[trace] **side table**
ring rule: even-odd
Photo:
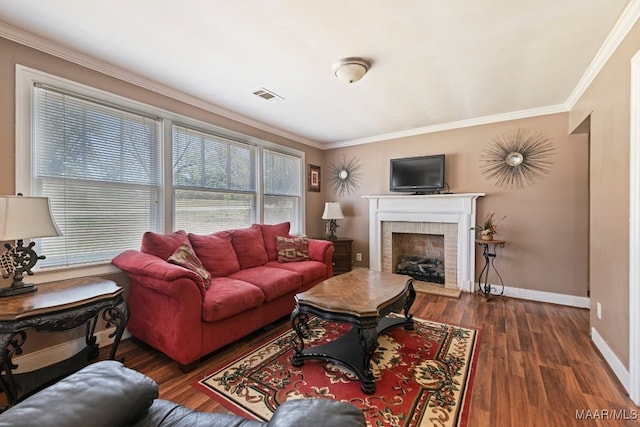
[[[109,337],[114,339],[109,358],[113,360],[129,317],[128,308],[123,298],[123,289],[112,281],[91,277],[49,283],[39,286],[37,292],[4,298],[0,304],[0,384],[6,395],[8,406],[12,406],[50,383],[87,365],[91,359],[98,357],[98,346],[95,331],[100,312],[107,328],[116,327]],[[23,353],[23,346],[27,339],[27,330],[32,328],[37,331],[54,332],[67,331],[86,324],[85,348],[67,359],[33,371],[22,373],[13,373],[18,367],[12,358]]]
[[[503,240],[488,240],[476,239],[476,243],[483,248],[483,255],[485,262],[478,279],[479,292],[486,298],[488,298],[492,295],[501,296],[504,294],[504,283],[500,274],[494,265],[494,261],[497,255],[496,250],[497,246],[504,248],[506,242]],[[492,285],[488,282],[490,269],[493,269],[500,281],[501,289],[500,293],[492,293]],[[491,244],[493,247],[489,248]]]
[[[333,274],[341,274],[350,272],[353,266],[353,262],[351,254],[351,244],[353,243],[353,239],[343,238],[339,237],[336,239],[330,239],[336,251],[333,254]]]

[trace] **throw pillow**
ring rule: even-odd
[[[299,237],[277,236],[276,239],[276,243],[279,262],[291,262],[307,260],[309,259],[308,250],[308,238],[304,237]]]
[[[173,233],[165,234],[160,234],[150,231],[143,233],[141,248],[141,252],[153,255],[164,260],[168,259],[181,244],[185,243],[189,244],[188,234],[182,230]]]
[[[234,248],[231,242],[231,232],[227,231],[206,235],[198,235],[190,233],[189,238],[196,253],[204,266],[210,273],[214,277],[223,277],[238,271],[240,267]]]
[[[258,266],[262,266],[268,262],[268,256],[265,247],[264,242],[260,228],[255,224],[248,228],[232,230],[231,236],[234,249],[241,269],[245,269]]]
[[[204,282],[205,289],[208,289],[211,279],[210,273],[206,270],[200,260],[196,255],[192,247],[188,243],[184,243],[166,260],[169,262],[183,267],[195,272],[196,273],[201,276]]]
[[[268,255],[269,261],[273,261],[277,259],[276,236],[289,236],[290,228],[290,222],[284,222],[277,224],[259,224],[262,234],[266,251]]]

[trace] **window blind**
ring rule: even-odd
[[[264,223],[273,224],[287,221],[291,221],[291,233],[295,234],[300,232],[299,215],[301,192],[301,158],[271,150],[265,149],[263,153],[263,174],[264,196]]]
[[[162,232],[162,175],[160,129],[160,120],[107,105],[52,88],[36,86],[34,92],[32,135],[32,152],[35,193],[50,198],[53,215],[64,236],[40,239],[40,251],[47,257],[39,266],[59,266],[108,260],[125,249],[139,248],[141,235],[148,230]]]
[[[256,147],[251,145],[229,140],[209,133],[179,125],[173,125],[172,134],[174,205],[175,229],[182,229],[199,234],[207,234],[212,232],[249,226],[256,221],[256,169],[255,165]]]

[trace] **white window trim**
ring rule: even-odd
[[[165,232],[171,232],[174,224],[173,211],[173,196],[172,175],[166,171],[171,170],[171,144],[165,142],[171,141],[171,129],[174,122],[201,129],[231,140],[255,145],[257,149],[256,161],[259,167],[257,177],[257,218],[263,218],[262,197],[262,167],[260,163],[263,149],[268,149],[296,156],[301,159],[300,184],[300,202],[299,220],[301,234],[306,234],[305,152],[299,150],[233,131],[111,93],[28,67],[16,63],[16,81],[15,94],[16,116],[15,141],[15,192],[31,196],[33,192],[32,179],[33,157],[31,151],[32,88],[36,82],[46,84],[137,111],[160,118],[163,123],[162,144],[162,170],[164,189],[163,195]],[[51,267],[46,269],[33,269],[38,273],[29,279],[36,284],[76,277],[116,273],[121,271],[108,262],[67,267]]]

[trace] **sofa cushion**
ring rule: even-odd
[[[187,232],[180,230],[173,233],[165,234],[160,234],[149,231],[143,234],[141,246],[141,252],[157,256],[163,260],[167,260],[181,244],[185,243],[190,244]]]
[[[283,269],[261,266],[248,269],[244,269],[232,274],[229,277],[251,283],[260,289],[263,293],[265,297],[265,301],[269,302],[302,286],[302,278],[299,274]]]
[[[181,266],[197,273],[203,279],[205,290],[209,287],[211,276],[207,270],[196,255],[193,248],[188,243],[184,243],[166,260],[169,262]]]
[[[263,265],[268,261],[268,257],[259,225],[255,224],[248,228],[232,230],[232,243],[239,261],[240,269],[245,269]]]
[[[267,251],[268,258],[271,262],[277,259],[277,249],[276,240],[277,236],[288,236],[290,231],[290,222],[283,222],[283,223],[271,225],[269,224],[259,224],[262,234],[266,251]]]
[[[286,263],[282,263],[278,261],[271,261],[264,266],[269,267],[283,269],[299,274],[302,278],[304,284],[310,283],[310,282],[322,279],[322,280],[326,279],[326,265],[322,262],[309,260],[307,261],[294,262]]]
[[[227,277],[216,277],[211,279],[211,284],[205,296],[202,309],[204,321],[211,322],[224,319],[247,310],[262,305],[265,300],[265,295],[259,288],[247,282]]]
[[[277,236],[276,240],[276,244],[278,255],[278,262],[292,262],[308,260],[309,259],[308,248],[308,239],[305,237],[293,237]]]
[[[196,254],[204,266],[213,277],[224,277],[239,270],[240,266],[231,239],[231,232],[220,232],[208,235],[198,235],[190,233],[188,236],[194,249]]]

